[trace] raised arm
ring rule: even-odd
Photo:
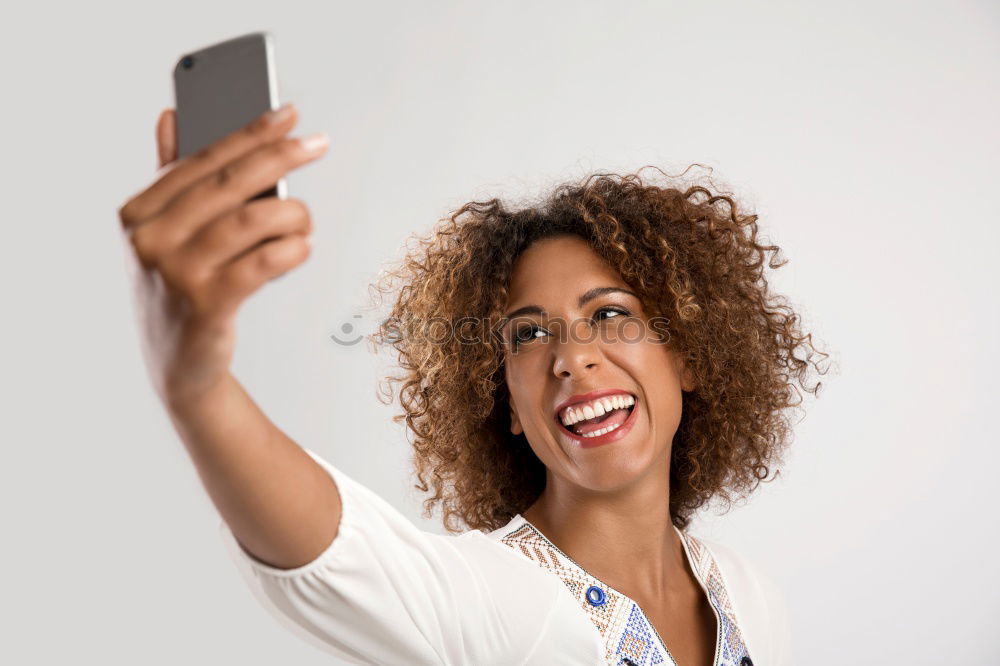
[[[173,403],[168,411],[210,497],[233,534],[247,552],[264,563],[277,568],[291,569],[312,561],[330,545],[337,533],[342,509],[335,481],[305,451],[273,424],[236,380],[228,373],[225,379],[198,400],[190,403]]]
[[[286,172],[314,160],[326,151],[324,135],[303,141],[286,137],[298,120],[294,107],[286,106],[284,113],[269,113],[193,155],[176,160],[175,113],[169,109],[161,113],[156,132],[160,168],[154,182],[118,209],[133,283],[147,369],[213,503],[242,546],[260,561],[278,568],[293,568],[312,560],[334,540],[340,520],[341,502],[334,481],[307,453],[278,429],[261,411],[229,371],[234,346],[236,310],[247,297],[269,281],[304,262],[309,254],[310,213],[302,201],[272,197],[250,200],[276,183]]]
[[[257,599],[291,630],[353,664],[435,664],[597,663],[599,636],[561,581],[479,533],[451,537],[422,531],[383,499],[308,449],[297,446],[262,413],[229,371],[235,337],[235,313],[240,303],[269,280],[301,264],[308,255],[309,213],[301,202],[270,197],[246,202],[275,184],[284,172],[323,154],[323,143],[313,149],[285,137],[294,124],[294,112],[269,123],[264,118],[187,159],[174,159],[173,112],[162,113],[157,131],[161,169],[155,182],[119,209],[135,288],[145,360],[152,379],[213,503],[221,514],[220,532]],[[552,618],[572,617],[571,636]]]

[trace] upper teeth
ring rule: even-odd
[[[574,405],[565,409],[561,415],[561,421],[564,426],[569,426],[580,421],[601,416],[610,411],[631,406],[635,403],[635,398],[626,394],[620,394],[597,399],[584,403]]]

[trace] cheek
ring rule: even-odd
[[[539,387],[537,381],[532,381],[529,375],[524,370],[523,363],[508,364],[505,367],[504,375],[509,396],[510,403],[517,406],[516,422],[523,430],[531,420],[539,404],[540,396],[537,392]]]
[[[671,433],[675,433],[680,423],[682,414],[683,404],[682,394],[679,387],[675,390],[672,386],[668,389],[659,391],[655,399],[658,406],[655,418],[663,429]],[[662,428],[657,427],[658,431]]]
[[[519,357],[511,361],[505,361],[504,377],[511,395],[516,396],[519,400],[532,400],[532,395],[539,392],[542,388],[543,378],[540,371],[530,359]]]
[[[633,371],[633,375],[642,387],[646,398],[652,406],[652,416],[658,423],[668,427],[675,427],[679,422],[682,408],[683,394],[680,377],[672,358],[662,345],[646,344],[637,347],[627,359],[622,359]]]
[[[505,352],[504,360],[505,376],[511,381],[518,381],[524,374],[526,366],[526,360],[523,354],[513,354],[509,352]]]

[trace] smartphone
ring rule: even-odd
[[[266,111],[279,108],[273,37],[268,32],[256,32],[224,41],[181,56],[177,61],[173,71],[178,159],[191,154],[244,126]],[[287,199],[287,185],[283,177],[272,187],[252,197],[250,201],[270,196]]]

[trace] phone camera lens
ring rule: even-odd
[[[182,65],[185,69],[189,69],[194,65],[194,60],[192,56],[185,56],[182,60]]]

